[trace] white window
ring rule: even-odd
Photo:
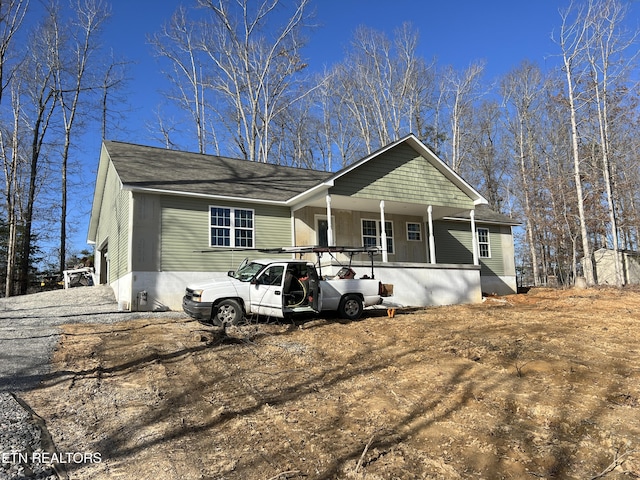
[[[490,248],[490,244],[489,229],[485,228],[477,228],[478,245],[479,251],[479,256],[482,258],[491,258]]]
[[[422,241],[421,228],[421,223],[408,222],[406,223],[407,231],[407,241]]]
[[[370,247],[381,245],[381,236],[382,230],[380,221],[376,220],[362,219],[362,234],[363,246]],[[385,231],[387,238],[387,251],[390,255],[394,253],[393,224],[391,221],[385,221]]]
[[[250,209],[240,209],[225,207],[210,206],[210,246],[217,247],[235,247],[254,248],[254,211]]]

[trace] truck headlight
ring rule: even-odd
[[[195,302],[201,302],[201,299],[203,291],[202,289],[196,289],[194,290],[190,290],[189,293],[191,300]]]

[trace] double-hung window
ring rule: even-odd
[[[210,206],[210,246],[217,247],[235,247],[254,248],[254,210],[225,207]]]
[[[406,222],[407,232],[407,241],[422,241],[421,227],[421,223],[410,222]]]
[[[485,228],[477,228],[477,233],[479,253],[480,258],[491,258],[490,245],[489,229]]]
[[[364,247],[374,247],[382,244],[381,239],[382,229],[380,221],[376,220],[362,219],[362,238]],[[389,221],[385,221],[385,231],[387,239],[387,251],[390,255],[394,253],[393,226],[393,222]]]

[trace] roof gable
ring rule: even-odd
[[[247,199],[252,200],[283,202],[315,186],[330,176],[329,172],[281,166],[237,159],[150,147],[105,140],[104,145],[122,183],[125,188],[189,195]]]
[[[353,169],[336,179],[334,185],[329,192],[333,194],[373,199],[436,205],[444,205],[459,208],[473,208],[474,200],[465,192],[407,143],[401,143],[393,148],[385,151],[370,159],[366,164],[366,168]]]
[[[330,180],[333,186],[330,193],[365,198],[391,200],[465,208],[488,203],[486,199],[448,166],[412,134],[411,134],[375,152],[352,165],[336,173]]]

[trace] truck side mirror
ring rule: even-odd
[[[235,271],[233,270],[229,270],[227,274],[228,276],[233,277],[235,273]]]

